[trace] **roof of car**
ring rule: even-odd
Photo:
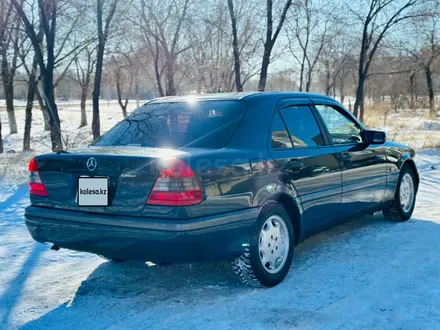
[[[201,94],[192,94],[184,96],[174,96],[162,97],[154,99],[149,102],[153,103],[174,102],[181,102],[191,100],[237,100],[246,99],[252,97],[268,97],[280,99],[285,97],[300,98],[308,97],[311,98],[323,98],[333,100],[329,97],[324,95],[302,92],[232,92],[230,93]]]

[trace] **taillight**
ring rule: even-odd
[[[29,171],[29,193],[30,195],[43,196],[48,196],[46,189],[43,183],[39,174],[37,163],[35,158],[33,158],[30,162],[28,167]]]
[[[146,203],[152,205],[177,206],[187,206],[197,204],[202,201],[202,192],[197,179],[193,171],[184,161],[176,159],[172,161],[171,166],[161,171],[158,176],[152,190]]]

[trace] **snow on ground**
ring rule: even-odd
[[[89,126],[85,127],[79,129],[80,119],[80,109],[79,102],[71,101],[67,102],[59,102],[58,107],[61,124],[63,142],[70,148],[87,145],[92,139],[92,133],[91,128],[92,116],[91,103],[87,103],[87,114]],[[3,126],[4,146],[5,152],[12,150],[18,152],[22,150],[23,137],[25,121],[25,112],[23,107],[18,106],[16,110],[16,116],[19,134],[8,135],[9,129],[5,108],[0,108],[0,116]],[[50,135],[48,131],[44,131],[43,117],[41,111],[36,107],[33,112],[33,119],[31,133],[31,148],[40,152],[51,152],[51,146]],[[102,101],[100,107],[101,132],[105,132],[123,119],[122,111],[116,101]],[[130,102],[127,109],[129,113],[136,108],[136,102]],[[146,101],[140,101],[141,106]]]
[[[3,185],[0,194],[0,329],[76,329],[161,329],[165,328],[198,329],[215,328],[290,329],[294,328],[309,329],[323,328],[330,329],[398,329],[440,328],[440,288],[437,281],[440,276],[440,207],[438,200],[440,177],[440,152],[426,150],[417,156],[422,180],[414,216],[409,222],[395,224],[387,222],[379,215],[358,219],[308,239],[297,247],[291,272],[283,283],[272,289],[252,289],[239,284],[227,263],[163,266],[150,266],[140,262],[112,263],[93,255],[65,250],[53,251],[47,246],[32,241],[23,223],[23,208],[28,204],[27,185]]]
[[[440,119],[429,120],[429,109],[419,109],[415,110],[403,109],[396,111],[390,111],[379,104],[376,111],[366,113],[366,123],[370,128],[382,129],[387,132],[388,139],[409,145],[415,149],[440,148]],[[91,103],[87,103],[88,126],[79,129],[80,119],[80,110],[79,101],[69,101],[67,102],[58,102],[58,107],[64,144],[68,149],[88,145],[92,140],[92,134],[90,126],[92,119]],[[0,119],[2,123],[2,132],[4,139],[4,152],[13,151],[17,153],[22,150],[25,114],[23,101],[16,101],[16,115],[19,134],[9,135],[9,127],[5,108],[0,101]],[[43,117],[36,105],[33,112],[33,119],[31,137],[31,148],[39,153],[51,151],[50,133],[44,130]],[[123,119],[121,108],[116,101],[101,101],[100,109],[101,133],[105,132]],[[128,113],[136,108],[136,101],[131,101],[128,105]],[[5,157],[0,155],[0,170]],[[139,101],[140,106],[147,101]],[[385,117],[384,111],[389,111]]]
[[[32,157],[37,154],[51,152],[50,132],[44,130],[44,126],[43,117],[41,112],[36,106],[33,112],[33,119],[31,133],[31,149],[35,151],[25,153],[21,152],[23,145],[23,137],[25,121],[25,113],[24,108],[18,100],[16,103],[16,118],[19,133],[10,135],[5,107],[1,108],[1,99],[0,102],[0,118],[2,121],[2,133],[4,140],[4,154],[0,154],[0,190],[6,185],[15,185],[27,181],[27,165]],[[93,138],[91,129],[92,115],[92,108],[91,103],[87,103],[87,114],[89,126],[78,129],[80,122],[80,109],[79,102],[70,101],[68,102],[59,102],[58,106],[62,132],[63,142],[68,149],[86,146],[91,142]],[[122,111],[117,102],[118,101],[102,101],[100,110],[101,132],[104,133],[123,119]],[[129,102],[127,110],[129,112],[136,108],[136,102]],[[141,106],[146,101],[140,101]]]

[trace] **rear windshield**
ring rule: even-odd
[[[91,145],[98,146],[130,146],[163,147],[171,148],[182,147],[220,148],[225,145],[235,130],[244,112],[243,104],[239,101],[202,101],[200,102],[182,102],[147,104],[137,110],[102,136]]]

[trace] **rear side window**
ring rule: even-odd
[[[199,102],[182,102],[147,104],[137,110],[110,130],[94,143],[95,146],[132,146],[172,148],[185,147],[214,148],[220,148],[225,145],[235,130],[244,113],[244,105],[239,101],[201,101]]]
[[[287,126],[294,147],[306,147],[321,146],[325,145],[322,135],[316,120],[309,106],[293,106],[281,110],[281,114]]]
[[[271,145],[273,149],[277,149],[292,148],[293,146],[289,136],[289,134],[280,116],[276,113],[273,119],[271,129]]]

